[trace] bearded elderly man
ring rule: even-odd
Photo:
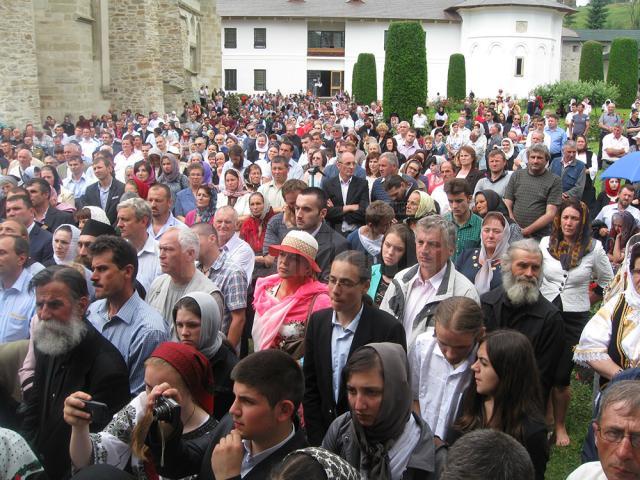
[[[40,320],[33,332],[36,360],[35,379],[31,394],[26,397],[26,408],[22,429],[24,435],[41,459],[49,478],[67,478],[70,468],[69,445],[71,429],[63,420],[64,398],[78,391],[88,392],[93,401],[106,403],[109,415],[103,420],[96,419],[91,425],[91,432],[100,431],[115,412],[119,411],[129,400],[129,383],[126,365],[118,350],[93,327],[84,317],[89,301],[89,296],[85,277],[73,268],[61,264],[44,269],[33,277],[32,284],[36,292],[36,312]]]
[[[542,281],[542,253],[536,241],[532,239],[525,239],[511,244],[501,262],[503,284],[481,296],[481,303],[487,331],[499,329],[511,329],[519,331],[528,337],[532,344],[540,375],[545,399],[547,399],[552,386],[557,365],[562,353],[564,341],[564,326],[559,310],[540,294],[540,285]]]

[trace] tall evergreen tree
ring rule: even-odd
[[[589,4],[588,14],[587,21],[587,25],[589,29],[602,29],[605,27],[608,14],[607,6],[609,1],[605,0],[591,0]]]

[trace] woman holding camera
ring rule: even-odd
[[[99,415],[99,409],[89,407],[84,402],[92,399],[85,392],[76,392],[65,399],[64,420],[71,426],[70,455],[75,471],[92,465],[101,466],[81,472],[82,478],[121,478],[154,479],[158,478],[154,464],[158,459],[152,459],[148,448],[145,443],[149,429],[154,420],[172,422],[179,416],[184,427],[182,439],[199,444],[200,440],[208,441],[208,435],[218,423],[211,414],[213,407],[213,396],[211,392],[213,381],[210,365],[206,357],[191,346],[179,343],[165,342],[158,346],[145,363],[145,377],[146,391],[141,393],[119,412],[114,417],[104,430],[95,434],[89,432],[92,415]],[[133,476],[128,477],[117,470],[127,472]],[[174,400],[175,404],[166,399]]]

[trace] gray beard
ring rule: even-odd
[[[74,313],[67,323],[62,323],[54,320],[44,321],[40,320],[33,332],[33,339],[35,348],[46,355],[57,356],[65,354],[69,352],[78,345],[84,338],[88,330],[87,326],[78,314]]]
[[[533,283],[522,276],[514,277],[509,268],[502,271],[502,279],[505,292],[512,304],[516,306],[529,305],[533,304],[537,302],[540,294],[538,282]]]

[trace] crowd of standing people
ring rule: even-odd
[[[439,101],[432,116],[419,106],[411,119],[382,111],[381,104],[358,105],[343,94],[325,102],[310,95],[265,94],[243,97],[238,105],[223,93],[201,91],[200,102],[185,103],[182,114],[115,112],[16,128],[0,131],[0,442],[0,472],[5,478],[96,479],[428,479],[499,478],[544,479],[551,446],[562,449],[571,443],[566,425],[575,362],[598,373],[602,392],[585,447],[585,462],[570,478],[640,479],[640,321],[640,212],[636,186],[621,179],[607,179],[596,196],[597,173],[636,148],[640,133],[637,109],[625,121],[610,101],[593,127],[589,99],[572,102],[565,117],[545,109],[541,98],[531,97],[525,107],[502,93],[490,101],[467,100],[456,113]],[[598,152],[589,149],[589,136],[599,138]]]

